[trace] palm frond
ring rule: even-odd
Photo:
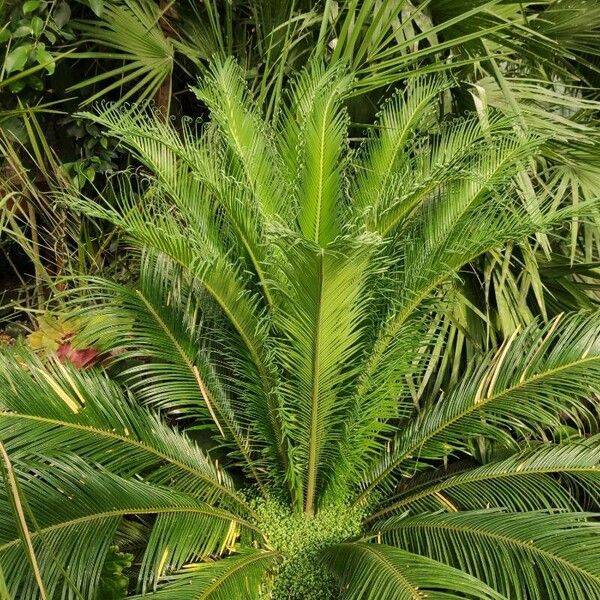
[[[341,103],[342,95],[350,83],[350,79],[341,71],[327,71],[316,65],[305,70],[299,78],[292,93],[291,106],[283,124],[284,136],[284,158],[290,175],[295,178],[299,228],[304,237],[324,247],[341,232],[340,217],[343,212],[342,200],[343,196],[342,176],[347,159],[348,150],[346,144],[348,123]]]
[[[2,354],[0,381],[0,427],[6,448],[16,459],[35,455],[57,457],[67,450],[76,454],[91,464],[100,464],[115,474],[127,477],[143,474],[148,481],[170,484],[172,488],[196,494],[203,501],[237,507],[243,511],[246,503],[235,491],[230,477],[190,440],[162,422],[157,417],[140,407],[102,373],[78,371],[61,364],[47,365],[30,354],[17,351]]]
[[[435,3],[430,0],[416,4],[394,0],[384,4],[370,0],[361,3],[352,2],[339,14],[333,52],[330,59],[332,63],[343,62],[350,65],[357,74],[357,82],[354,93],[366,93],[395,83],[406,77],[436,71],[446,71],[474,62],[481,53],[478,42],[489,37],[504,42],[503,31],[508,29],[513,36],[518,34],[518,29],[513,24],[494,15],[494,8],[500,3],[496,0],[466,6],[452,2]],[[454,59],[444,63],[438,60],[446,51]],[[443,17],[433,18],[431,13],[446,9]]]
[[[228,59],[214,64],[210,71],[195,90],[196,96],[208,106],[212,120],[227,139],[234,163],[230,167],[249,188],[253,190],[255,197],[265,214],[286,219],[293,207],[288,201],[289,184],[278,167],[282,167],[281,160],[272,142],[269,138],[269,133],[255,105],[248,89],[241,69],[234,60]]]
[[[595,557],[600,541],[597,523],[587,520],[584,513],[507,513],[496,511],[472,512],[430,515],[391,520],[380,531],[381,537],[390,543],[454,566],[477,577],[509,598],[535,600],[544,598],[557,599],[583,597],[597,598],[600,581],[600,567]]]
[[[596,437],[588,441],[574,442],[552,445],[524,453],[518,453],[503,460],[496,461],[474,468],[470,464],[465,472],[436,473],[437,477],[433,481],[429,477],[423,482],[415,481],[414,485],[409,481],[402,492],[387,502],[385,507],[366,520],[371,523],[387,515],[407,511],[419,513],[440,510],[461,511],[494,507],[523,512],[550,507],[574,510],[578,502],[561,483],[561,478],[580,483],[578,490],[587,490],[592,497],[597,494],[600,481],[600,450]],[[561,476],[555,478],[549,475]]]
[[[107,134],[118,139],[134,152],[137,159],[151,171],[153,187],[175,204],[193,230],[202,236],[203,242],[211,248],[211,253],[226,252],[226,244],[238,242],[238,252],[247,256],[249,269],[253,267],[266,300],[270,302],[267,228],[269,221],[256,195],[253,174],[238,174],[232,167],[226,148],[225,139],[210,125],[201,130],[197,124],[182,120],[179,132],[171,122],[155,118],[156,114],[144,109],[132,108],[126,111],[110,110],[98,114],[84,113],[87,118],[106,128]],[[252,155],[243,159],[251,168],[254,163]],[[264,150],[257,149],[256,156],[264,157]],[[240,102],[239,111],[244,110]],[[199,130],[204,134],[198,138]]]
[[[35,528],[31,535],[40,567],[41,576],[50,597],[56,594],[66,598],[94,597],[103,564],[120,522],[126,515],[159,515],[151,534],[145,553],[142,581],[153,580],[150,575],[158,577],[165,569],[179,568],[183,562],[219,551],[239,534],[244,521],[234,515],[200,503],[190,495],[142,482],[124,479],[103,471],[93,470],[74,456],[64,455],[60,460],[44,464],[28,461],[21,463],[20,484]],[[38,589],[13,521],[4,510],[0,528],[0,561],[5,571],[11,573],[9,584],[13,597],[28,599],[38,598]],[[4,496],[0,501],[6,508],[8,500]]]
[[[360,170],[357,175],[353,192],[353,209],[359,214],[368,209],[372,211],[378,210],[384,197],[390,194],[398,195],[397,186],[394,175],[401,171],[403,163],[409,160],[407,149],[416,132],[425,130],[435,118],[440,96],[449,84],[440,78],[418,78],[409,82],[407,86],[402,92],[398,91],[384,106],[374,129],[375,133],[368,141],[363,150],[360,163]]]
[[[377,342],[371,358],[373,372],[386,347],[400,330],[404,321],[433,290],[458,269],[481,253],[510,239],[518,239],[544,227],[542,217],[535,214],[535,221],[514,203],[501,200],[497,194],[504,183],[508,186],[516,164],[530,154],[537,141],[523,139],[509,132],[498,134],[494,144],[481,152],[469,166],[469,173],[456,181],[446,182],[431,192],[427,202],[409,219],[403,222],[403,236],[410,236],[410,242],[401,244],[401,276],[397,279],[398,295],[394,302],[396,314],[389,316],[383,329],[381,342]],[[486,220],[488,214],[493,220]],[[484,222],[486,226],[479,228]]]
[[[356,358],[368,300],[364,286],[375,244],[373,239],[353,240],[350,244],[339,242],[323,249],[308,241],[293,238],[287,239],[286,264],[282,266],[287,282],[274,324],[281,336],[281,342],[275,347],[287,376],[283,389],[283,409],[294,416],[290,420],[289,437],[294,449],[294,459],[301,477],[306,511],[311,514],[315,508],[315,498],[331,455],[336,449],[336,431],[344,416],[343,388],[353,375],[352,360]]]
[[[209,427],[213,436],[221,435],[224,446],[261,486],[262,478],[257,469],[262,438],[258,436],[252,414],[233,392],[230,382],[236,363],[224,360],[227,350],[216,344],[208,322],[209,316],[202,311],[202,292],[175,266],[166,259],[148,254],[141,258],[139,281],[135,289],[102,279],[87,279],[87,299],[96,305],[94,318],[85,322],[85,311],[75,311],[85,323],[77,337],[78,343],[92,345],[115,355],[112,365],[123,364],[118,376],[140,401],[183,422],[182,427],[191,422],[196,429]]]
[[[590,395],[597,394],[600,387],[599,325],[596,315],[584,315],[567,318],[558,318],[544,328],[531,327],[520,335],[513,335],[499,351],[490,354],[467,374],[461,382],[421,414],[404,430],[399,433],[392,447],[368,478],[367,490],[387,481],[401,464],[409,471],[428,458],[441,458],[466,447],[469,439],[479,435],[499,440],[504,444],[515,445],[508,434],[509,429],[524,433],[542,428],[557,430],[561,424],[561,416],[576,424],[592,416],[593,408],[586,406],[584,400]]]
[[[180,215],[175,215],[166,202],[153,205],[148,202],[141,204],[131,190],[123,189],[116,208],[104,200],[102,204],[89,201],[82,203],[82,208],[91,214],[110,221],[124,230],[139,247],[146,247],[167,256],[186,270],[206,291],[234,333],[228,335],[229,343],[245,369],[247,380],[261,382],[249,397],[253,403],[257,417],[256,422],[271,448],[272,460],[286,465],[287,455],[279,414],[280,401],[275,388],[273,365],[269,357],[266,339],[268,320],[265,315],[260,293],[254,285],[253,277],[243,268],[243,264],[237,263],[226,254],[212,248],[202,233],[181,223]]]
[[[132,97],[138,103],[147,103],[151,101],[165,79],[170,77],[174,62],[174,50],[172,42],[165,36],[159,24],[161,12],[157,6],[143,0],[126,0],[120,3],[106,2],[100,21],[79,21],[77,27],[82,32],[84,41],[95,44],[104,50],[87,52],[76,52],[70,55],[71,58],[114,60],[123,61],[121,65],[75,84],[69,90],[74,91],[95,84],[107,82],[105,86],[85,99],[83,105],[89,105],[114,90],[122,89],[126,84],[130,84],[129,88],[121,93],[116,105],[121,105]]]
[[[266,572],[276,566],[280,559],[277,553],[273,552],[248,549],[216,562],[194,565],[190,565],[180,574],[170,578],[171,582],[155,593],[131,597],[140,599],[145,598],[160,600],[245,600],[258,597]]]
[[[323,559],[340,580],[343,597],[348,600],[415,600],[419,598],[444,599],[475,598],[500,600],[502,597],[480,581],[459,570],[417,554],[382,544],[346,543],[328,548],[323,554]]]

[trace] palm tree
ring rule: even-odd
[[[106,369],[78,370],[20,349],[2,355],[0,370],[0,434],[8,483],[0,514],[0,564],[12,597],[105,599],[115,562],[126,570],[132,597],[181,600],[296,599],[600,598],[600,526],[594,518],[600,486],[600,451],[596,395],[600,389],[600,320],[595,312],[567,315],[522,329],[472,363],[454,384],[432,395],[413,394],[413,381],[425,380],[432,356],[442,351],[430,316],[448,308],[459,269],[480,255],[552,228],[573,212],[556,208],[550,197],[535,210],[518,194],[514,178],[535,156],[544,138],[491,111],[440,124],[436,113],[449,81],[416,77],[382,106],[377,124],[359,143],[349,137],[344,101],[356,80],[342,69],[309,64],[288,92],[282,113],[264,120],[234,60],[216,62],[195,93],[210,109],[210,122],[173,124],[141,110],[112,110],[89,116],[130,149],[143,166],[139,177],[119,177],[106,201],[77,200],[82,210],[118,225],[139,250],[139,279],[134,287],[91,278],[84,299],[75,298],[75,314],[83,328],[77,343],[96,344],[108,355]],[[590,205],[581,203],[577,214],[582,217]]]

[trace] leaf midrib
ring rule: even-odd
[[[245,559],[241,560],[229,570],[217,576],[213,582],[204,590],[201,593],[195,600],[204,600],[210,597],[213,591],[222,585],[223,581],[229,578],[238,571],[255,562],[261,561],[267,558],[271,558],[277,556],[277,552],[263,552],[256,555],[245,557]]]
[[[316,316],[313,341],[311,403],[311,423],[309,445],[309,451],[307,475],[307,488],[305,512],[311,515],[314,509],[314,497],[316,485],[317,473],[318,447],[318,416],[320,381],[320,357],[321,327],[323,307],[323,297],[325,272],[324,265],[324,253],[322,249],[319,254],[319,273]]]
[[[596,473],[600,475],[600,470],[597,466],[589,465],[584,467],[575,467],[563,466],[559,468],[538,468],[527,470],[516,471],[516,470],[473,477],[465,477],[459,481],[446,480],[446,481],[427,487],[422,491],[412,495],[409,493],[406,497],[365,519],[365,523],[370,522],[401,507],[438,492],[444,491],[465,485],[482,481],[524,476],[531,475],[557,473]]]
[[[191,374],[196,384],[199,388],[201,397],[203,397],[202,389],[200,387],[200,383],[194,372],[194,364],[168,326],[160,316],[145,296],[139,289],[135,291],[143,303],[175,347]],[[239,435],[237,429],[236,424],[230,420],[228,416],[224,411],[219,410],[217,403],[216,405],[221,418],[225,420],[227,428],[241,453],[244,457],[261,490],[264,490],[264,485],[256,470],[245,445]],[[207,401],[207,409],[211,412],[211,408]],[[217,419],[215,419],[217,425],[220,430],[220,425]]]
[[[427,596],[420,592],[417,587],[412,584],[404,575],[400,569],[386,557],[382,554],[377,552],[367,544],[359,546],[366,552],[374,556],[376,560],[383,564],[384,568],[393,574],[398,581],[409,591],[413,600],[423,600]]]

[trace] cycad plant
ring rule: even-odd
[[[143,111],[109,110],[91,117],[132,151],[142,165],[134,185],[132,172],[114,182],[114,194],[103,202],[77,201],[82,210],[118,225],[139,250],[140,274],[134,287],[94,278],[76,301],[74,318],[83,328],[77,343],[98,345],[105,354],[104,366],[81,371],[18,349],[3,356],[0,372],[0,436],[8,482],[0,515],[0,565],[13,598],[107,599],[127,586],[130,597],[179,600],[310,599],[401,600],[467,598],[553,599],[600,598],[600,527],[594,517],[600,485],[600,444],[596,432],[600,378],[600,320],[595,313],[564,315],[543,326],[530,326],[471,364],[454,385],[430,397],[411,393],[439,348],[430,315],[449,308],[451,283],[475,257],[538,232],[550,232],[565,216],[538,190],[534,209],[518,193],[513,176],[524,169],[544,139],[491,112],[440,124],[436,113],[449,81],[417,78],[383,105],[376,125],[361,141],[349,126],[342,99],[353,89],[354,79],[342,70],[309,65],[288,93],[283,112],[267,122],[259,114],[234,61],[216,63],[195,92],[211,111],[208,123],[172,125]]]

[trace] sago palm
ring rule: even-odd
[[[135,185],[130,174],[115,181],[114,194],[101,202],[79,201],[81,209],[119,225],[139,250],[140,276],[134,287],[99,279],[88,281],[83,310],[79,294],[74,308],[81,344],[96,343],[106,354],[105,366],[82,371],[18,350],[4,354],[0,370],[0,434],[8,483],[0,516],[0,564],[12,597],[104,599],[121,552],[130,554],[129,595],[167,600],[488,598],[541,599],[600,598],[600,526],[594,517],[600,485],[596,395],[600,389],[600,320],[595,313],[564,315],[547,325],[522,329],[464,371],[456,384],[430,397],[411,393],[439,347],[430,319],[451,301],[448,284],[475,257],[538,232],[548,232],[564,217],[539,189],[534,211],[517,193],[513,175],[523,170],[544,140],[491,113],[440,124],[435,115],[448,81],[417,78],[383,105],[377,123],[361,142],[350,136],[342,99],[355,82],[343,71],[310,65],[288,93],[283,113],[272,123],[260,117],[234,61],[217,63],[196,91],[212,115],[206,124],[184,123],[178,128],[144,112],[110,110],[92,117],[126,145],[143,165]]]

